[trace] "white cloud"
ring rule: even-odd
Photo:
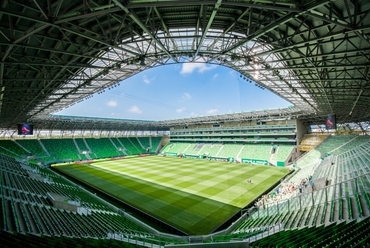
[[[213,79],[216,79],[218,77],[218,73],[216,73],[213,77]]]
[[[118,106],[117,105],[117,102],[112,100],[107,102],[107,106],[114,107]]]
[[[190,94],[188,93],[183,93],[181,98],[183,99],[181,100],[190,100],[192,98]]]
[[[153,78],[149,79],[146,74],[145,76],[144,74],[143,79],[144,83],[149,84],[156,78]]]
[[[214,65],[208,65],[205,63],[183,63],[182,65],[181,74],[190,74],[194,72],[195,71],[197,71],[201,73],[205,72],[205,71],[214,69],[218,66]]]
[[[236,71],[231,70],[230,72],[229,70],[229,75],[232,76],[236,76]]]
[[[218,109],[211,109],[207,111],[207,114],[214,114],[218,112]]]
[[[139,107],[138,107],[134,105],[135,106],[133,106],[129,109],[127,110],[132,113],[137,113],[138,114],[142,113],[142,112]]]
[[[187,109],[183,107],[183,108],[176,109],[177,114],[178,113],[181,113]]]

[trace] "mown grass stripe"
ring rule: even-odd
[[[57,168],[70,175],[93,186],[97,187],[119,199],[142,210],[159,219],[191,235],[207,234],[211,232],[270,187],[289,172],[285,169],[273,167],[226,163],[203,160],[198,160],[151,156],[109,161],[97,162],[90,165],[77,165],[57,166]],[[247,178],[252,178],[253,184],[246,183]]]

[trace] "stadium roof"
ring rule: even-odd
[[[75,1],[69,0],[47,1],[42,0],[24,1],[5,0],[1,2],[0,11],[0,128],[10,128],[21,122],[41,123],[45,126],[66,122],[50,114],[89,98],[95,93],[114,87],[122,80],[146,69],[170,63],[201,62],[227,66],[238,71],[243,79],[256,81],[260,87],[266,88],[291,102],[294,108],[283,111],[312,123],[322,119],[323,115],[336,114],[338,123],[369,121],[370,91],[369,79],[370,37],[370,0],[322,0],[318,1],[286,0],[129,0],[95,0]],[[239,114],[150,122],[120,120],[128,127],[149,127],[153,129],[162,129],[174,124],[223,121],[233,121],[237,118],[243,118],[244,113]],[[84,125],[103,126],[108,120],[86,120]]]

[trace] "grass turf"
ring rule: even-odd
[[[196,235],[209,234],[264,192],[284,176],[289,173],[288,169],[275,167],[251,165],[172,157],[149,156],[96,162],[88,164],[60,165],[55,168],[73,177],[107,193],[190,235]],[[252,183],[248,183],[246,179],[252,179]]]

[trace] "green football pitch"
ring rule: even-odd
[[[173,157],[147,156],[95,162],[84,164],[59,165],[54,167],[64,173],[98,189],[184,232],[189,235],[196,235],[209,234],[241,210],[283,177],[289,173],[288,169],[268,166],[252,165]],[[246,179],[251,179],[253,183],[248,183]]]

